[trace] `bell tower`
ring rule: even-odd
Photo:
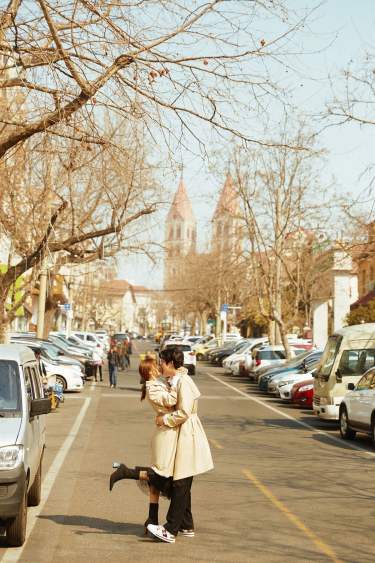
[[[188,196],[183,178],[181,177],[178,188],[167,216],[165,235],[165,250],[166,252],[164,264],[164,289],[176,289],[178,285],[178,281],[183,273],[184,266],[185,262],[184,258],[190,253],[196,251],[196,237],[197,227],[191,203]]]
[[[240,203],[238,194],[236,191],[231,175],[228,173],[223,187],[220,194],[219,198],[212,220],[212,232],[211,247],[213,252],[224,253],[229,253],[241,250],[242,243],[240,211]]]

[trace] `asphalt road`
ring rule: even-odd
[[[133,354],[131,372],[120,373],[118,389],[110,389],[107,382],[87,385],[82,394],[68,395],[64,406],[48,416],[48,444],[44,466],[43,500],[41,506],[29,510],[28,539],[23,548],[7,549],[0,537],[0,561],[73,563],[106,561],[199,562],[282,562],[321,561],[370,562],[375,560],[374,522],[374,474],[375,452],[366,438],[358,440],[351,446],[340,440],[337,427],[317,421],[311,413],[283,405],[258,393],[252,385],[242,379],[224,375],[223,370],[201,365],[195,379],[202,393],[200,415],[211,443],[215,466],[214,471],[196,478],[193,487],[193,510],[196,528],[196,538],[177,538],[176,544],[164,544],[143,536],[143,523],[147,515],[147,500],[133,481],[121,481],[109,494],[108,481],[112,460],[123,460],[129,465],[148,464],[150,438],[153,427],[153,414],[148,404],[139,402],[139,379],[136,373],[137,355]],[[160,509],[162,522],[167,509],[167,503],[163,501]],[[142,343],[135,352],[145,348]]]

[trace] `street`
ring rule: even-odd
[[[44,494],[40,507],[28,509],[28,538],[23,548],[6,549],[4,540],[0,539],[0,561],[41,562],[157,561],[238,562],[332,561],[361,562],[374,561],[375,550],[372,532],[374,517],[374,473],[375,453],[365,436],[352,444],[342,442],[336,426],[317,421],[311,412],[298,410],[259,394],[253,386],[243,379],[225,375],[223,369],[200,364],[195,380],[201,390],[200,415],[211,444],[215,465],[215,471],[196,477],[193,487],[193,511],[196,529],[196,538],[178,537],[175,544],[164,544],[143,536],[143,523],[147,516],[148,501],[133,481],[121,481],[109,493],[108,480],[113,460],[123,461],[130,466],[148,464],[150,436],[153,430],[154,413],[148,404],[139,400],[138,354],[146,349],[146,343],[136,343],[133,350],[131,371],[119,373],[118,389],[109,389],[107,371],[103,383],[87,383],[82,394],[67,394],[65,404],[47,417],[47,448],[44,460]],[[161,501],[160,520],[162,524],[168,506],[166,501]]]

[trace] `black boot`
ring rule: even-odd
[[[144,535],[148,535],[148,531],[147,528],[148,524],[158,524],[158,514],[159,504],[157,503],[150,503],[149,506],[149,514],[147,519],[144,524]]]
[[[139,480],[139,470],[135,469],[128,468],[125,464],[119,464],[113,473],[111,474],[110,479],[109,488],[111,492],[114,485],[117,481],[124,479],[130,479]],[[114,464],[115,468],[117,466]]]

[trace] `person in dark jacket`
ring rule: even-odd
[[[111,345],[111,347],[107,355],[109,375],[109,383],[111,388],[116,388],[117,384],[117,369],[119,365],[119,356],[115,346]]]

